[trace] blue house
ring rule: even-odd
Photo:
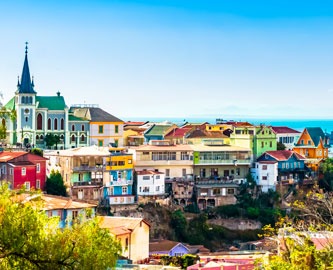
[[[149,255],[162,255],[177,256],[181,256],[186,254],[190,254],[190,250],[183,244],[182,243],[168,240],[160,240],[162,241],[150,242],[149,245]]]
[[[267,151],[263,154],[257,159],[257,163],[262,164],[267,164],[266,166],[264,165],[262,169],[267,169],[268,164],[273,163],[277,163],[277,182],[281,181],[283,185],[284,184],[302,183],[305,178],[307,173],[309,172],[309,168],[305,164],[305,159],[306,158],[294,151],[288,150],[278,150],[276,151]]]

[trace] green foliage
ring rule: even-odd
[[[240,210],[238,206],[236,205],[221,205],[223,206],[219,206],[211,210],[213,211],[217,216],[226,218],[229,217],[236,217],[240,216]]]
[[[69,269],[73,270],[78,269],[106,269],[115,267],[116,261],[121,248],[118,242],[112,237],[108,231],[99,227],[96,219],[78,223],[63,229],[58,228],[59,221],[58,217],[48,218],[46,214],[42,211],[43,203],[38,195],[31,196],[30,200],[24,199],[23,195],[14,193],[4,185],[0,187],[0,223],[1,227],[0,240],[0,269],[17,269],[28,270],[41,269],[61,269],[65,270]]]
[[[193,213],[200,213],[200,210],[197,204],[195,203],[191,203],[193,204],[189,204],[184,207],[184,211],[186,212]]]
[[[173,212],[171,216],[171,226],[174,230],[176,237],[178,241],[186,241],[187,239],[187,221],[182,211],[181,210],[177,210]]]
[[[333,158],[328,158],[322,162],[319,169],[322,176],[319,182],[320,187],[325,189],[328,191],[332,191],[333,189]]]
[[[286,147],[283,143],[279,142],[277,142],[277,150],[285,150],[286,148]]]
[[[162,256],[160,259],[161,263],[164,265],[179,267],[182,269],[186,269],[187,267],[192,265],[196,263],[199,259],[200,260],[199,256],[190,254],[185,254],[187,255],[179,256]]]
[[[31,153],[36,155],[43,156],[43,150],[39,148],[33,148],[32,150],[31,148]]]
[[[46,183],[46,192],[49,194],[63,196],[67,196],[66,187],[64,184],[63,179],[60,173],[60,172],[52,170],[50,176],[47,178]]]
[[[46,144],[46,147],[49,148],[49,149],[55,145],[57,146],[54,148],[58,149],[57,148],[58,143],[60,142],[60,137],[57,135],[52,134],[54,133],[49,133],[45,136],[44,140]]]

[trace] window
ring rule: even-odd
[[[60,129],[63,130],[64,130],[64,120],[65,119],[61,118],[60,125]]]
[[[74,142],[75,142],[76,138],[75,139],[75,135],[72,135],[71,137],[71,141]]]
[[[262,170],[267,170],[267,165],[263,165],[262,168]]]
[[[181,152],[181,160],[190,160],[190,156],[188,152]]]
[[[63,211],[62,210],[58,210],[57,212],[57,216],[61,217],[60,218],[61,221],[63,218]]]
[[[58,130],[58,120],[56,117],[54,120],[54,130]]]
[[[81,142],[84,142],[85,140],[85,136],[83,135],[81,135]]]
[[[83,131],[85,130],[85,126],[83,124],[81,127],[82,132]]]
[[[84,193],[83,189],[79,189],[78,192],[78,199],[83,199],[84,195]]]
[[[270,146],[271,148],[273,144],[271,140],[270,142]]]
[[[238,175],[239,177],[240,173],[240,168],[236,168],[236,175]]]
[[[98,140],[98,146],[101,146],[99,147],[103,146],[103,140]]]
[[[71,128],[72,131],[75,131],[75,125],[73,124]]]
[[[95,200],[99,198],[98,193],[98,189],[94,189],[93,192],[93,199]]]
[[[125,250],[128,250],[129,244],[129,240],[127,237],[125,240]]]
[[[40,181],[38,178],[36,181],[36,189],[40,189]]]
[[[48,217],[50,218],[54,215],[53,214],[52,210],[50,210],[46,213],[48,213]]]
[[[52,119],[48,118],[48,130],[51,130],[51,120]]]
[[[264,142],[261,142],[261,148],[264,148]]]
[[[41,113],[40,112],[37,116],[37,130],[42,130],[42,125],[43,127],[42,122],[43,124],[43,118]]]
[[[234,194],[234,189],[232,188],[228,188],[227,190],[227,194],[232,195],[230,194]]]
[[[308,145],[311,145],[311,140],[308,140]]]
[[[40,163],[37,163],[36,166],[36,172],[39,173],[40,173]]]
[[[156,186],[156,191],[159,192],[160,190],[160,186]]]
[[[262,180],[267,180],[267,176],[262,176]]]
[[[128,164],[132,164],[132,159],[128,159]]]
[[[115,133],[119,133],[119,126],[117,125],[115,125]]]
[[[118,147],[118,139],[115,139],[114,142],[115,146]]]
[[[12,175],[13,175],[13,168],[10,168],[9,170],[9,174]]]
[[[98,133],[100,134],[104,132],[104,126],[103,125],[99,125],[98,128]]]
[[[213,195],[220,195],[221,193],[221,189],[217,188],[214,188],[213,191]]]
[[[109,195],[114,195],[114,191],[113,187],[109,187],[107,191],[108,191],[108,195],[111,196]]]
[[[77,210],[73,210],[72,213],[72,221],[75,221],[78,217],[78,211]]]
[[[150,180],[150,176],[143,176],[143,180]]]
[[[303,146],[304,144],[304,140],[302,138],[301,143]]]
[[[21,175],[24,176],[26,175],[26,169],[24,166],[21,170]]]
[[[30,191],[30,182],[28,181],[26,182],[25,183],[25,189],[28,191]]]
[[[122,194],[127,194],[127,186],[123,186],[122,189]]]
[[[182,176],[186,176],[186,168],[183,168],[182,171]]]
[[[166,177],[170,177],[170,169],[166,169],[166,173],[165,171]]]

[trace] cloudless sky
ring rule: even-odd
[[[17,77],[22,72],[25,42],[30,42],[28,52],[30,71],[34,78],[37,95],[55,95],[58,89],[65,98],[67,105],[83,103],[98,104],[101,108],[122,119],[134,117],[194,117],[209,116],[219,118],[237,117],[288,118],[333,118],[333,3],[329,1],[286,1],[188,0],[95,1],[73,0],[33,1],[0,1],[0,90],[3,94],[5,103],[13,96],[16,89]]]

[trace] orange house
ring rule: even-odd
[[[310,167],[313,171],[317,172],[319,164],[322,160],[328,158],[329,138],[324,133],[320,127],[306,127],[303,131],[293,149],[296,152],[304,156],[306,159],[305,161],[308,167]]]

